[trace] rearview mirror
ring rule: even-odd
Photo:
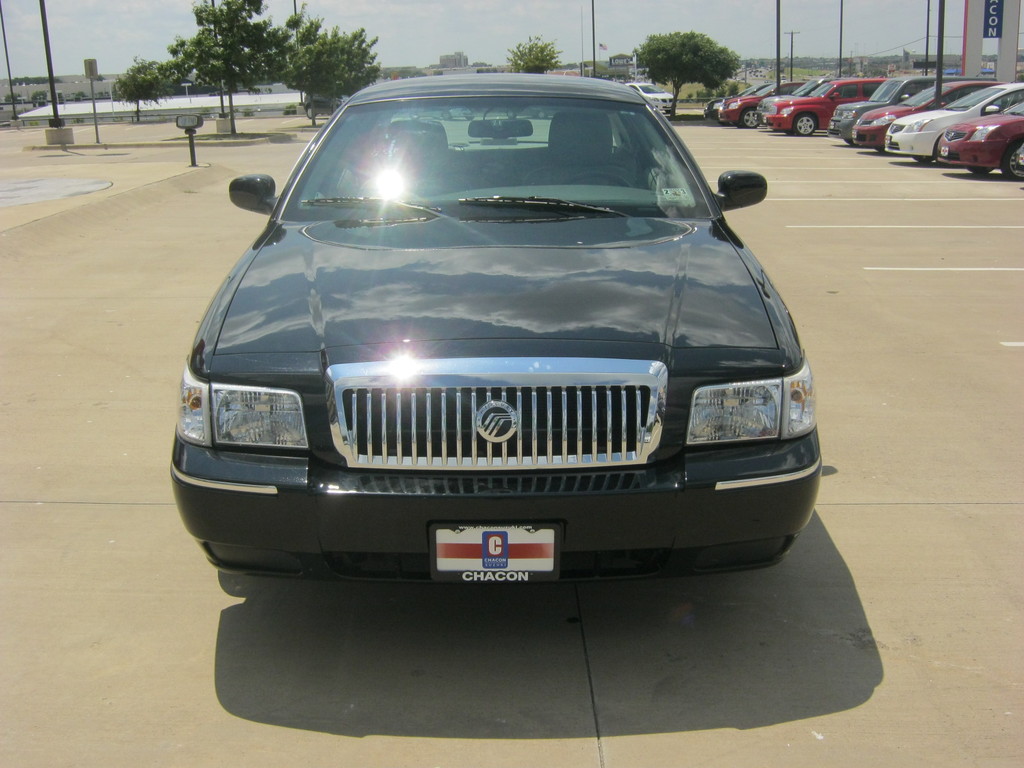
[[[533,125],[529,120],[521,119],[493,119],[491,120],[473,120],[468,127],[468,133],[471,138],[505,139],[529,137],[533,135]]]

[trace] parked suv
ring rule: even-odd
[[[989,80],[969,80],[963,81],[944,82],[941,96],[937,100],[934,86],[922,91],[899,104],[869,110],[860,116],[854,125],[853,140],[855,145],[874,149],[881,154],[885,152],[884,141],[888,126],[898,118],[919,112],[943,108],[947,105],[973,92],[995,84]]]
[[[756,111],[758,121],[758,125],[764,126],[766,123],[765,114],[772,114],[772,105],[791,97],[800,97],[809,95],[820,86],[825,83],[830,82],[835,78],[824,76],[809,80],[795,90],[788,96],[780,94],[763,98],[758,104]]]
[[[837,107],[829,122],[827,132],[831,136],[842,138],[849,145],[854,145],[853,134],[856,121],[864,113],[872,109],[899,104],[934,84],[935,78],[930,76],[906,76],[889,78],[875,91],[867,101],[850,103]],[[967,78],[949,78],[950,80]]]
[[[707,102],[704,107],[704,117],[707,119],[717,120],[719,111],[726,100],[738,97],[747,96],[764,87],[763,83],[753,85],[749,86],[735,96],[727,97],[716,97]]]
[[[756,128],[759,123],[757,108],[763,98],[776,95],[784,96],[793,94],[804,83],[804,81],[782,83],[778,86],[771,82],[749,96],[726,98],[718,114],[719,123],[733,125],[741,128]]]
[[[823,85],[807,96],[778,101],[773,106],[775,114],[766,114],[767,125],[773,130],[781,131],[802,136],[809,136],[822,127],[827,126],[833,113],[839,105],[853,102],[866,100],[886,80],[883,78],[859,78],[835,80]]]

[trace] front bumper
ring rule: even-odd
[[[860,126],[855,129],[853,133],[853,140],[856,145],[874,148],[880,148],[884,147],[886,134],[887,130],[887,126]]]
[[[765,115],[765,123],[770,129],[778,131],[788,131],[792,130],[793,122],[793,115],[787,115],[775,114],[775,115]]]
[[[940,143],[937,159],[942,162],[957,165],[991,168],[999,168],[1006,145],[1000,142],[987,142],[962,140],[948,143]]]
[[[793,441],[702,451],[635,471],[538,473],[396,473],[348,471],[309,459],[226,453],[175,442],[172,469],[174,493],[185,527],[198,541],[213,564],[226,570],[326,577],[352,577],[418,580],[430,578],[429,530],[432,524],[555,524],[561,532],[561,579],[670,575],[771,565],[783,556],[813,513],[821,466],[816,432]]]
[[[925,157],[929,157],[933,154],[938,136],[937,131],[930,131],[910,132],[902,131],[896,134],[887,133],[885,139],[885,150],[895,154],[901,154]]]

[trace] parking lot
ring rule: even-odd
[[[51,180],[86,182],[82,195],[0,206],[0,293],[3,443],[0,447],[0,712],[0,764],[7,766],[478,766],[641,766],[1019,766],[1024,759],[1024,583],[1021,566],[1024,430],[1024,184],[851,148],[821,135],[803,138],[690,122],[678,127],[710,181],[729,168],[761,171],[770,181],[765,203],[729,214],[729,222],[762,260],[795,316],[815,371],[825,468],[816,515],[787,560],[770,570],[676,580],[502,588],[380,584],[316,584],[219,578],[182,528],[172,500],[168,465],[183,358],[209,298],[263,222],[229,203],[226,182],[242,173],[268,172],[282,182],[309,133],[304,119],[240,120],[240,131],[291,130],[295,142],[228,147],[199,143],[197,168],[190,168],[187,146],[124,146],[177,135],[172,126],[100,126],[109,148],[22,149],[42,143],[42,129],[0,131],[0,188]],[[92,125],[76,129],[78,142],[92,141]]]

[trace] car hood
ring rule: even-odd
[[[894,123],[907,124],[926,119],[933,120],[944,120],[959,116],[965,119],[969,119],[977,114],[976,110],[959,111],[942,109],[925,111],[909,114],[897,119]]]
[[[655,343],[676,347],[778,348],[760,291],[739,251],[715,222],[616,217],[524,221],[465,222],[445,218],[379,226],[353,226],[351,221],[276,226],[243,261],[224,316],[216,347],[216,355],[319,351],[348,346],[408,343],[418,341],[556,340]]]
[[[949,126],[950,129],[972,130],[979,127],[986,126],[999,126],[1017,124],[1024,126],[1024,116],[1018,115],[996,114],[962,121]]]
[[[875,120],[887,115],[895,115],[897,118],[906,116],[911,114],[915,114],[915,108],[902,105],[894,105],[892,106],[875,108],[864,113],[859,117],[865,121]]]

